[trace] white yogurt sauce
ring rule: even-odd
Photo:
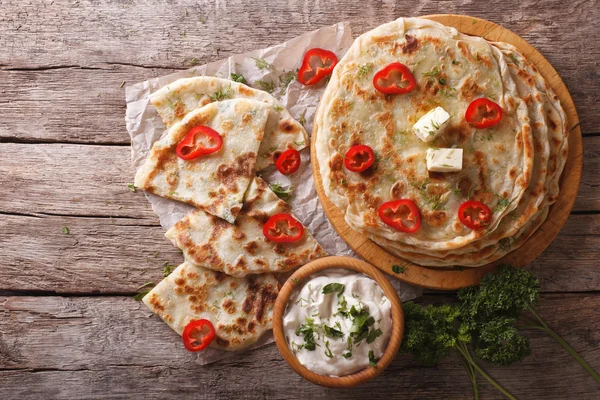
[[[291,296],[283,321],[284,333],[289,346],[301,364],[317,374],[333,376],[342,376],[354,373],[368,367],[371,361],[377,361],[384,352],[391,333],[392,323],[390,302],[385,296],[383,291],[374,280],[362,274],[342,269],[332,269],[311,278]],[[323,293],[324,287],[333,292],[327,294]]]

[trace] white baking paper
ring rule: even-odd
[[[285,88],[278,77],[289,71],[295,71],[300,66],[304,53],[309,49],[318,47],[334,51],[340,60],[354,40],[348,23],[338,23],[300,36],[281,44],[261,50],[256,50],[211,63],[132,85],[126,88],[126,122],[132,145],[132,161],[137,170],[142,164],[152,146],[166,131],[161,119],[156,110],[149,102],[150,94],[177,79],[202,75],[229,78],[231,73],[243,74],[250,86],[260,89],[259,80],[276,82],[276,89],[272,94],[281,101],[295,119],[303,123],[308,133],[312,131],[313,120],[324,86],[318,84],[313,87],[307,87],[294,80]],[[289,201],[294,215],[307,227],[316,239],[329,254],[357,257],[336,232],[329,222],[318,200],[310,166],[310,153],[308,148],[302,151],[302,168],[287,178],[273,168],[262,173],[262,177],[269,183],[278,182],[286,186],[293,185],[293,198]],[[151,194],[146,192],[146,196],[166,231],[192,210],[191,206]],[[235,354],[210,348],[199,353],[197,363],[204,365]],[[421,289],[392,279],[403,302],[421,295]],[[262,337],[251,349],[274,341],[270,332]],[[266,60],[274,69],[259,69],[256,59]]]

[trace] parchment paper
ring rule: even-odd
[[[126,90],[126,123],[132,145],[132,161],[137,170],[142,164],[154,142],[167,132],[157,111],[149,102],[149,95],[162,87],[180,78],[205,75],[229,79],[231,73],[243,74],[250,86],[260,89],[259,80],[275,82],[276,88],[272,95],[280,100],[294,118],[303,123],[308,134],[312,131],[313,120],[324,86],[307,87],[294,80],[285,88],[279,78],[288,71],[295,71],[299,67],[304,54],[310,48],[319,47],[334,51],[340,60],[353,42],[350,26],[344,22],[310,32],[278,45],[233,56],[222,60],[128,86]],[[321,207],[315,188],[310,165],[310,153],[308,148],[301,152],[302,158],[301,168],[289,177],[283,176],[274,167],[260,175],[269,183],[278,182],[286,186],[293,185],[293,198],[289,201],[294,215],[305,225],[328,253],[332,255],[344,255],[358,258],[334,230]],[[192,210],[191,206],[151,194],[144,193],[166,231]],[[197,363],[204,365],[235,354],[210,348],[198,354]],[[403,302],[421,295],[421,289],[392,279]],[[274,341],[271,332],[250,348],[255,348]],[[274,67],[260,69],[256,59],[264,60]]]

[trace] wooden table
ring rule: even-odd
[[[494,21],[518,33],[541,51],[561,74],[575,101],[584,134],[584,171],[576,206],[562,233],[531,267],[541,280],[544,294],[538,312],[596,368],[600,370],[600,144],[600,91],[598,26],[600,5],[597,1],[553,1],[513,0],[500,2],[372,1],[333,0],[317,2],[298,0],[268,2],[220,1],[216,2],[141,0],[118,1],[0,0],[0,250],[3,260],[0,270],[0,399],[79,398],[170,398],[175,396],[201,398],[357,398],[435,398],[462,399],[471,397],[469,380],[458,358],[451,358],[435,368],[421,366],[410,357],[401,355],[377,380],[351,391],[329,390],[304,382],[284,363],[274,344],[206,367],[197,366],[170,329],[131,296],[140,284],[161,279],[163,262],[178,263],[182,256],[163,236],[163,230],[142,193],[131,193],[127,186],[133,179],[128,136],[124,124],[124,85],[255,48],[262,48],[341,20],[349,20],[356,35],[396,17],[441,13],[469,14]],[[489,373],[520,399],[599,399],[600,386],[551,339],[531,330],[533,355],[521,363],[505,368],[485,365]],[[490,384],[481,383],[482,399],[503,398]],[[426,294],[425,301],[446,301],[446,294]]]

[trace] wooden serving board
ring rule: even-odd
[[[495,262],[478,268],[434,268],[424,267],[393,255],[363,235],[355,231],[345,222],[343,213],[334,205],[324,193],[318,161],[315,152],[316,132],[313,128],[311,149],[312,169],[317,192],[326,214],[337,232],[357,254],[384,272],[408,283],[427,288],[443,290],[451,290],[478,284],[484,275],[496,269],[498,265],[509,263],[515,266],[524,266],[530,263],[541,254],[557,235],[566,221],[575,202],[581,177],[583,152],[581,132],[577,113],[571,97],[563,81],[548,61],[532,46],[513,32],[489,21],[464,15],[441,14],[422,16],[455,28],[465,34],[482,37],[488,40],[506,42],[515,46],[534,64],[558,96],[566,114],[569,133],[569,154],[562,176],[558,201],[551,208],[547,219],[521,247]],[[395,265],[402,266],[401,273],[394,273],[391,268]]]

